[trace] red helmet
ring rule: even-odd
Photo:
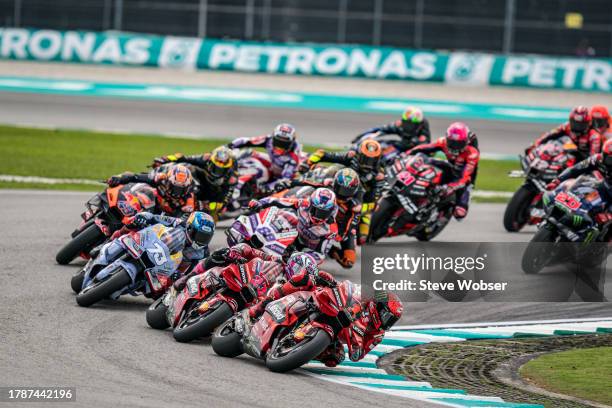
[[[610,115],[608,110],[606,106],[602,105],[596,105],[591,108],[590,113],[591,118],[592,122],[592,127],[600,133],[605,132],[609,128],[610,124]]]
[[[368,302],[368,309],[373,322],[377,329],[388,330],[400,319],[403,312],[403,305],[397,296],[393,293],[385,291],[379,291],[374,294],[374,299]]]
[[[464,123],[460,122],[453,122],[448,128],[446,134],[446,141],[447,147],[450,152],[455,155],[459,154],[465,150],[468,144],[469,140],[469,128]]]
[[[591,125],[591,117],[588,109],[584,106],[578,106],[573,108],[569,116],[570,129],[573,134],[580,135],[585,134],[589,129]]]
[[[602,160],[605,167],[607,171],[606,175],[609,180],[612,176],[612,139],[608,139],[604,144],[602,148]]]

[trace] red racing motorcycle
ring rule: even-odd
[[[162,330],[169,327],[173,327],[173,334],[175,339],[180,342],[188,342],[210,335],[214,329],[228,319],[235,313],[251,305],[267,288],[261,288],[263,280],[256,275],[257,271],[247,267],[240,260],[229,267],[214,267],[201,274],[191,277],[181,292],[172,287],[166,294],[151,305],[147,311],[147,321],[151,327]]]
[[[369,242],[375,242],[384,237],[398,236],[403,234],[416,237],[419,241],[429,241],[442,231],[451,219],[454,202],[453,197],[440,197],[441,187],[449,182],[452,177],[452,169],[447,162],[431,158],[422,154],[418,154],[397,160],[387,171],[389,186],[382,195],[372,215]]]
[[[265,361],[266,366],[272,371],[285,372],[298,368],[321,354],[332,342],[339,340],[349,346],[349,353],[353,353],[350,346],[356,342],[350,340],[351,336],[358,336],[361,330],[351,328],[354,319],[353,308],[361,299],[360,287],[347,280],[334,287],[321,287],[312,292],[302,291],[286,296],[267,305],[264,313],[256,322],[252,322],[247,312],[239,313],[219,327],[212,337],[212,349],[218,354],[225,357],[235,357],[243,353]]]
[[[519,156],[522,169],[510,172],[509,177],[524,177],[526,182],[514,193],[506,208],[503,221],[505,229],[510,232],[520,231],[527,224],[536,226],[543,218],[545,211],[541,198],[546,191],[546,185],[556,179],[561,172],[567,168],[573,166],[576,162],[577,147],[569,137],[565,137],[545,143],[533,149],[526,156]]]
[[[71,240],[57,253],[56,258],[57,263],[62,265],[70,263],[73,259],[80,255],[88,257],[91,250],[101,244],[115,232],[124,226],[126,222],[137,213],[143,211],[151,211],[155,208],[157,193],[156,189],[144,183],[131,183],[107,188],[102,192],[97,194],[85,203],[86,211],[80,216],[83,220],[79,226],[71,235]]]

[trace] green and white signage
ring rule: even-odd
[[[476,85],[496,85],[572,89],[591,91],[612,92],[612,59],[553,58],[537,56],[502,56],[489,54],[460,52],[446,53],[385,47],[346,46],[311,44],[289,44],[207,40],[195,38],[167,37],[109,32],[105,33],[4,28],[0,32],[0,58],[7,59],[77,62],[87,63],[156,66],[167,68],[226,70],[246,72],[262,72],[299,75],[348,76],[387,79],[457,83]]]

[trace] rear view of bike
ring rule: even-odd
[[[561,172],[575,163],[576,146],[569,138],[565,137],[560,140],[547,143],[539,146],[520,158],[522,170],[510,172],[509,177],[524,177],[525,181],[513,195],[506,208],[503,221],[505,229],[509,232],[518,232],[526,225],[535,225],[540,222],[544,214],[544,210],[541,200],[542,196],[546,191],[546,185],[554,180]]]

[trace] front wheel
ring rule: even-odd
[[[71,287],[74,292],[78,294],[82,289],[83,284],[85,275],[85,269],[81,269],[79,272],[74,275],[71,279]]]
[[[547,225],[543,225],[535,234],[529,243],[522,257],[522,269],[527,274],[536,274],[550,261],[553,250],[553,244],[557,234]]]
[[[148,324],[151,328],[159,330],[163,330],[171,326],[170,325],[166,316],[168,308],[163,302],[166,296],[162,296],[153,303],[149,307],[146,312],[146,320]]]
[[[395,209],[395,205],[392,199],[388,197],[383,197],[379,202],[371,217],[371,228],[368,241],[373,243],[386,236],[388,229],[390,220]]]
[[[209,336],[214,330],[214,329],[233,316],[233,311],[227,303],[223,302],[217,308],[206,314],[192,317],[186,314],[185,318],[181,320],[173,332],[174,339],[180,342],[190,342],[199,338]]]
[[[217,329],[213,335],[211,343],[214,352],[223,357],[233,358],[243,354],[241,337],[233,328],[234,321],[233,319],[225,322]]]
[[[102,243],[105,238],[104,234],[96,224],[92,224],[77,235],[64,246],[59,251],[56,256],[56,262],[61,265],[65,265],[69,263],[82,252],[87,252],[99,244]]]
[[[537,194],[529,185],[523,184],[513,195],[505,210],[503,221],[505,229],[509,232],[517,232],[521,230],[529,220],[529,214],[533,200]]]
[[[77,303],[81,306],[86,307],[90,306],[100,301],[109,297],[114,293],[130,285],[132,281],[128,272],[124,268],[119,268],[118,271],[108,277],[100,282],[96,282],[80,291],[76,298]]]
[[[272,372],[286,372],[300,367],[318,356],[331,344],[332,340],[327,332],[319,328],[315,335],[304,339],[296,344],[292,340],[290,346],[286,343],[290,341],[289,336],[294,337],[291,333],[277,343],[276,346],[269,351],[266,360],[266,365]]]

